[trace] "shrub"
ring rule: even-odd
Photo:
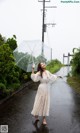
[[[2,83],[0,83],[0,99],[1,99],[6,96],[5,90],[6,92],[6,86]]]
[[[5,90],[6,88],[6,86],[2,83],[0,83],[0,90]]]
[[[16,90],[20,87],[20,83],[14,83],[12,86],[13,89]]]
[[[79,50],[78,48],[76,52],[75,52],[73,57],[71,61],[72,69],[72,74],[75,75],[80,75],[80,47]]]

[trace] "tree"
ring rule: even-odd
[[[4,37],[0,34],[0,45],[1,45],[6,42],[6,38]]]
[[[75,48],[76,52],[74,52],[74,55],[71,61],[72,69],[72,74],[75,75],[80,75],[80,48],[76,48],[76,50]],[[73,50],[74,50],[74,49],[73,48]]]
[[[15,83],[19,83],[19,70],[17,70],[15,64],[13,55],[12,51],[9,46],[9,44],[4,44],[0,46],[0,82],[4,84],[5,84],[6,88],[9,88],[7,87]]]
[[[17,48],[17,44],[16,37],[14,34],[12,38],[8,38],[6,42],[6,44],[9,44],[9,48],[10,47],[12,51],[16,49]]]
[[[47,69],[51,72],[53,73],[58,71],[62,66],[61,62],[59,60],[55,59],[53,61],[52,59],[49,63],[48,61]]]
[[[16,36],[14,34],[12,38],[5,39],[5,37],[3,37],[0,33],[0,99],[6,97],[8,95],[12,94],[12,92],[13,92],[20,87],[21,82],[25,82],[28,78],[28,77],[25,72],[20,69],[20,68],[16,66],[16,64],[14,60],[15,60],[14,58],[13,51],[17,46]],[[21,53],[18,58],[23,55],[22,54],[22,53]]]

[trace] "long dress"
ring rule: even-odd
[[[35,82],[41,81],[40,82],[40,83],[38,87],[37,93],[36,94],[34,103],[33,108],[31,114],[34,116],[49,116],[50,101],[50,90],[49,92],[50,88],[50,84],[54,82],[57,78],[57,76],[53,74],[51,74],[48,70],[44,70],[46,71],[46,75],[44,71],[42,77],[40,76],[40,72],[38,72],[35,74],[32,73],[31,75],[31,79]]]

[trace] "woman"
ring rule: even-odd
[[[50,86],[50,83],[54,82],[57,78],[57,76],[52,74],[47,70],[46,71],[46,67],[45,63],[39,63],[38,66],[38,70],[36,71],[38,71],[35,75],[34,71],[34,67],[32,67],[32,71],[31,78],[34,82],[36,82],[40,81],[40,83],[38,87],[37,93],[36,95],[34,104],[33,109],[31,113],[35,118],[36,119],[35,122],[36,123],[39,121],[38,116],[43,116],[43,122],[41,122],[45,125],[47,124],[46,120],[46,116],[49,116],[50,100],[50,94],[49,90]]]

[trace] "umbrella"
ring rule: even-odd
[[[42,49],[42,42],[38,40],[33,40],[35,41],[24,41],[18,46],[17,47],[13,52],[16,64],[18,67],[27,72],[31,72],[32,70],[32,65],[35,64],[35,70],[34,68],[35,72],[37,69],[38,63],[43,62],[45,62],[47,65],[48,61],[50,61],[51,52],[51,48],[50,48],[44,44],[43,47],[44,45],[44,53],[43,57],[41,53]]]

